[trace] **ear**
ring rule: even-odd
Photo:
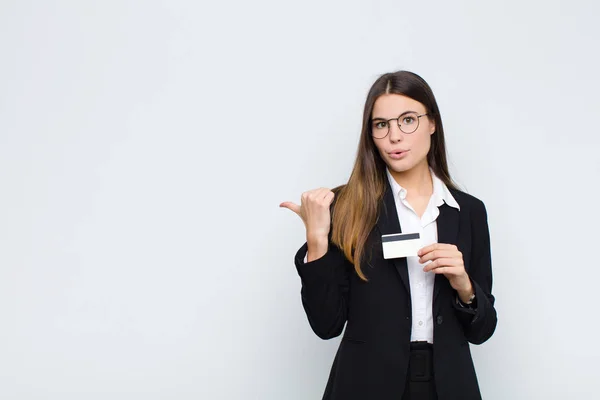
[[[435,120],[428,117],[428,118],[430,125],[430,135],[433,135],[435,133],[436,127]]]

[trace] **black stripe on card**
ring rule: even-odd
[[[400,233],[402,234],[397,234],[382,236],[382,241],[383,243],[388,242],[405,241],[406,240],[417,239],[421,238],[419,233],[405,233],[407,234]]]

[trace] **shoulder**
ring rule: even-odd
[[[449,190],[452,195],[461,207],[461,211],[464,208],[468,210],[477,214],[486,214],[486,208],[484,202],[478,198],[470,194],[465,192],[458,189],[449,188]]]

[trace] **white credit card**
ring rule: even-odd
[[[423,247],[421,244],[420,233],[400,233],[398,234],[392,234],[382,235],[383,254],[385,259],[399,258],[413,256],[417,256],[418,250]]]

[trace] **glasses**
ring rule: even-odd
[[[391,121],[396,121],[400,130],[406,134],[410,134],[416,131],[419,126],[420,117],[429,115],[428,113],[422,114],[418,114],[414,112],[406,112],[395,118],[386,120],[381,118],[373,119],[372,122],[372,136],[377,139],[384,139],[389,133]]]

